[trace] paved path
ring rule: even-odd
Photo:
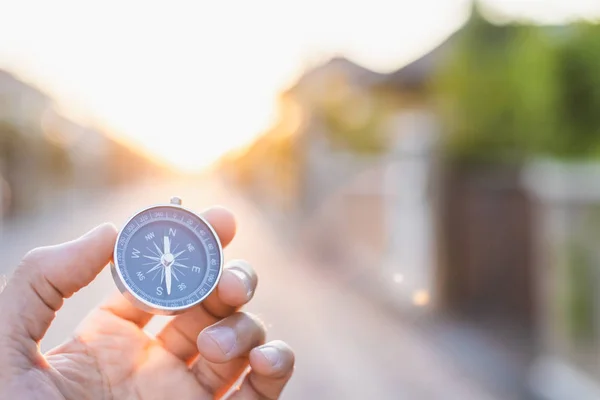
[[[269,327],[271,338],[285,338],[297,351],[297,371],[283,398],[287,399],[316,400],[398,400],[409,399],[478,400],[495,399],[458,370],[452,360],[434,350],[430,343],[399,319],[384,312],[317,270],[292,254],[286,254],[253,208],[219,184],[209,179],[198,182],[177,182],[136,188],[126,193],[118,192],[104,195],[93,202],[73,197],[66,201],[64,209],[42,217],[3,226],[0,247],[5,263],[0,268],[0,273],[8,273],[26,251],[35,246],[67,240],[106,220],[121,224],[135,211],[150,204],[167,201],[172,194],[182,196],[186,205],[198,209],[217,203],[231,207],[237,213],[239,222],[238,237],[225,252],[227,258],[247,258],[260,273],[259,289],[250,310],[259,314]],[[67,301],[42,344],[43,350],[56,345],[86,312],[115,289],[109,273],[106,269],[95,282]],[[155,318],[148,329],[156,332],[167,318]]]

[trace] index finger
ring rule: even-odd
[[[140,327],[144,327],[153,316],[153,315],[136,307],[132,304],[120,293],[116,293],[103,304],[100,309],[109,312],[122,319],[133,322]],[[223,247],[227,246],[232,240],[235,235],[236,229],[235,219],[232,213],[228,210],[222,207],[212,207],[201,214],[204,219],[213,227],[219,238]]]

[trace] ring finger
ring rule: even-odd
[[[248,364],[248,357],[251,350],[265,342],[266,332],[264,325],[252,314],[238,312],[202,331],[198,338],[197,343],[200,354],[198,358],[193,364],[191,369],[200,383],[211,393],[217,393],[224,388],[228,388],[240,375]]]
[[[242,260],[235,260],[228,263],[218,284],[216,291],[209,296],[205,301],[191,310],[172,319],[157,336],[167,350],[185,362],[190,362],[198,353],[198,348],[196,342],[198,336],[203,329],[232,314],[251,299],[256,289],[258,278],[253,268],[246,262]]]

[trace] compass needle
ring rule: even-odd
[[[171,254],[170,243],[170,239],[168,236],[164,236],[163,243],[164,241],[164,254]]]
[[[172,272],[172,268],[169,264],[169,266],[165,267],[165,282],[168,296],[169,295],[171,294],[171,284]]]
[[[160,261],[160,259],[161,258],[152,256],[144,255],[142,256],[144,257],[154,261]]]

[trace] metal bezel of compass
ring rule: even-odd
[[[116,285],[124,296],[137,307],[152,314],[173,315],[182,313],[205,300],[216,288],[223,270],[223,252],[220,240],[214,229],[204,218],[181,205],[181,199],[172,197],[170,204],[156,205],[143,209],[132,216],[125,224],[118,234],[111,264],[111,272]],[[188,265],[184,265],[177,261],[180,254],[172,254],[171,243],[175,241],[178,228],[188,242],[182,254],[187,250],[196,260]],[[155,229],[150,233],[143,233],[153,224],[163,229],[163,248],[155,243]],[[149,245],[147,254],[133,246],[134,241],[140,242],[144,239],[156,247],[152,250]],[[147,279],[154,281],[160,273],[161,279],[154,295],[148,288],[150,281],[143,283]],[[182,292],[181,297],[171,296],[172,292],[178,295],[177,288]],[[150,262],[140,263],[146,257]],[[168,292],[167,297],[162,299],[163,294]],[[173,277],[177,281],[173,287]],[[164,292],[161,288],[164,283]]]

